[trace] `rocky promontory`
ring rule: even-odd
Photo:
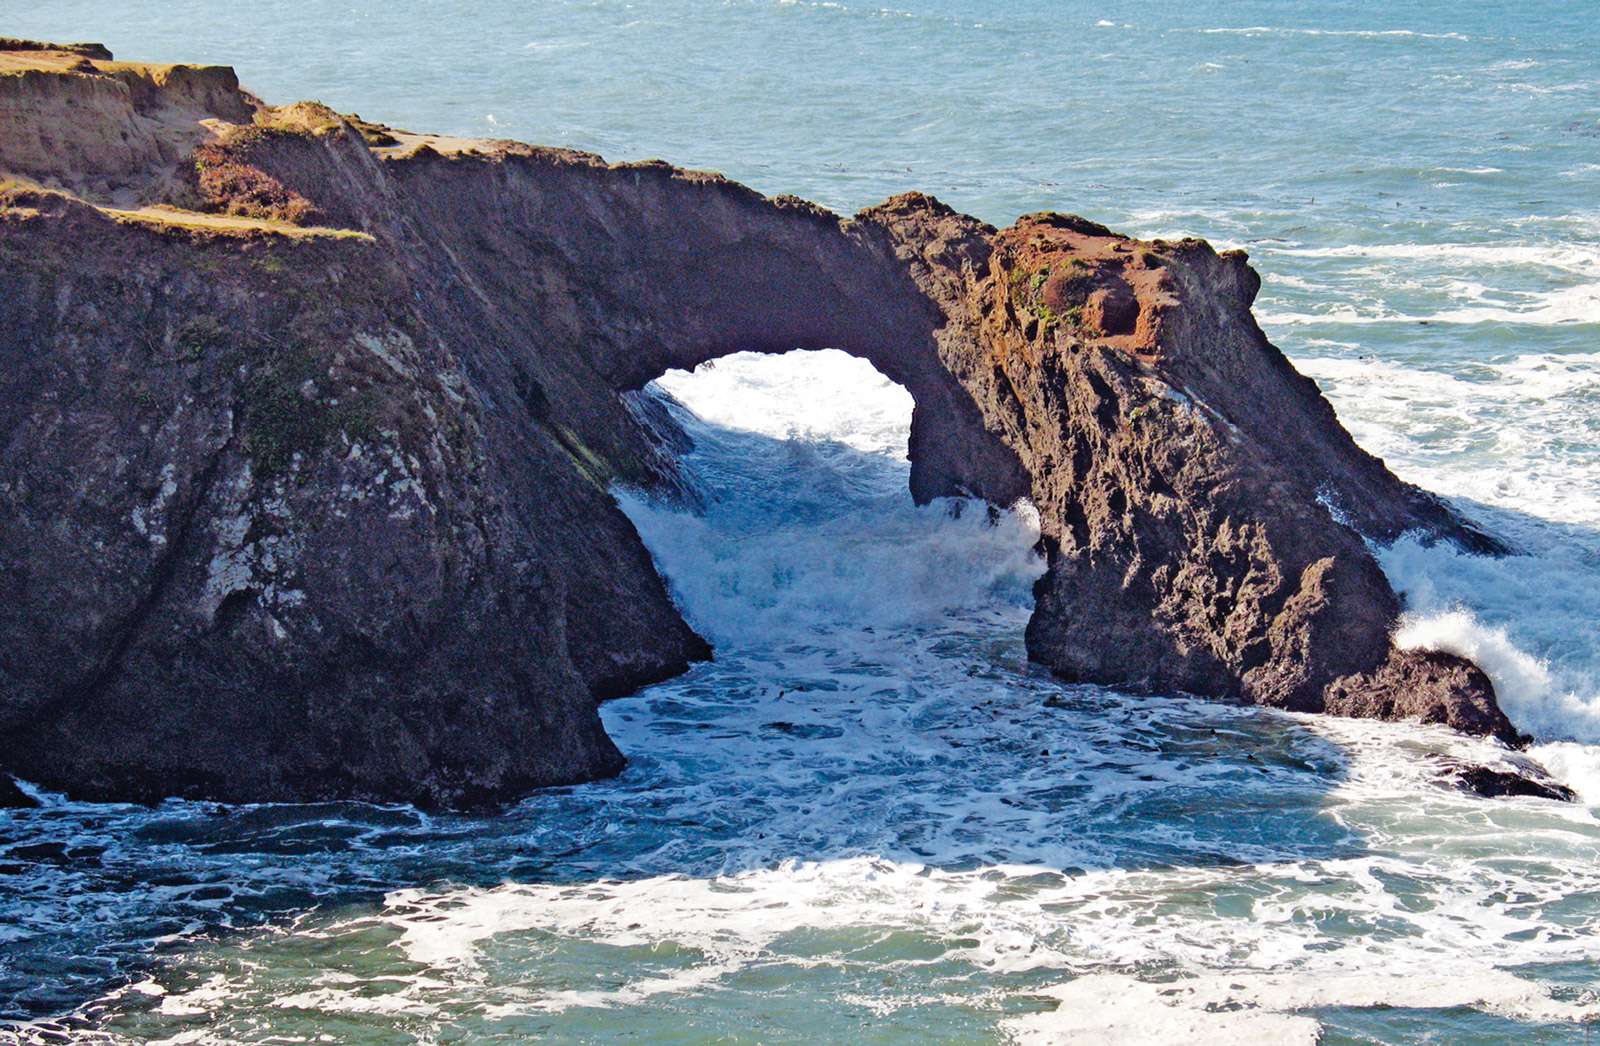
[[[1242,256],[1195,241],[1141,243],[1067,215],[1030,215],[1002,232],[913,193],[850,217],[664,163],[614,164],[574,151],[404,133],[308,103],[272,108],[241,89],[231,70],[116,62],[103,47],[0,41],[0,754],[0,768],[84,798],[294,800],[347,796],[460,807],[616,772],[622,759],[601,728],[596,703],[680,672],[711,650],[683,621],[611,487],[672,488],[672,424],[640,389],[657,375],[734,352],[836,347],[865,358],[913,394],[913,497],[963,495],[1039,507],[1048,561],[1027,638],[1030,655],[1067,679],[1186,691],[1291,709],[1440,722],[1509,739],[1515,735],[1478,668],[1449,654],[1395,650],[1390,638],[1402,606],[1366,546],[1417,529],[1483,553],[1498,544],[1355,446],[1317,390],[1267,342],[1249,312],[1259,281]]]

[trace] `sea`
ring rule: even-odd
[[[945,500],[918,509],[907,494],[908,394],[861,361],[832,350],[728,357],[655,383],[695,441],[684,461],[694,505],[616,490],[689,620],[716,645],[715,661],[602,708],[629,765],[616,779],[543,791],[496,815],[449,815],[373,804],[90,806],[36,790],[42,807],[0,817],[0,1042],[477,1044],[1315,1044],[1588,1044],[1600,1008],[1600,14],[1592,0],[1229,0],[291,0],[0,0],[0,35],[107,43],[120,58],[233,64],[245,85],[275,105],[309,98],[408,130],[515,139],[722,172],[767,194],[796,193],[845,214],[915,188],[1000,226],[1035,210],[1074,212],[1139,237],[1199,236],[1247,252],[1264,279],[1255,317],[1299,369],[1317,381],[1360,444],[1510,542],[1518,554],[1490,560],[1404,537],[1378,555],[1408,607],[1399,642],[1466,653],[1490,672],[1508,715],[1537,742],[1521,753],[1431,727],[1295,715],[1062,683],[1028,663],[1021,638],[1040,564],[1034,513]],[[1579,799],[1479,798],[1449,784],[1451,762],[1542,765]]]

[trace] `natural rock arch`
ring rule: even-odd
[[[1312,382],[1298,375],[1262,334],[1248,311],[1260,282],[1240,254],[1219,256],[1203,243],[1140,244],[1078,218],[1036,215],[1001,233],[917,193],[896,198],[845,221],[789,198],[768,201],[722,179],[651,164],[599,169],[586,159],[533,153],[503,161],[520,196],[564,201],[560,211],[476,215],[479,226],[534,221],[608,276],[592,293],[591,364],[616,389],[634,388],[669,366],[691,366],[733,350],[775,351],[830,345],[861,356],[909,390],[917,404],[910,448],[914,497],[970,493],[1004,505],[1027,494],[1040,506],[1051,560],[1029,636],[1031,654],[1069,678],[1131,686],[1185,689],[1296,709],[1426,717],[1512,738],[1485,678],[1456,657],[1395,652],[1388,640],[1401,606],[1363,542],[1418,528],[1484,552],[1497,546],[1434,498],[1401,482],[1351,441]],[[607,215],[609,237],[594,235],[593,215]]]
[[[710,651],[681,619],[609,485],[672,482],[656,419],[642,418],[625,395],[659,373],[733,352],[832,346],[860,355],[913,394],[912,485],[917,500],[955,493],[1038,505],[1051,561],[1028,638],[1032,655],[1068,678],[1211,693],[1294,708],[1435,719],[1510,738],[1483,674],[1462,659],[1393,650],[1388,637],[1400,604],[1361,541],[1420,527],[1485,552],[1496,544],[1354,447],[1317,391],[1268,344],[1248,312],[1258,281],[1243,259],[1195,242],[1140,244],[1063,215],[1029,216],[1004,233],[912,193],[845,220],[793,198],[768,199],[718,176],[499,142],[457,144],[353,123],[316,104],[260,109],[221,74],[157,119],[164,73],[139,110],[91,57],[72,54],[46,69],[105,101],[90,116],[159,136],[184,106],[210,107],[176,138],[197,178],[140,165],[117,171],[115,192],[167,193],[188,211],[128,215],[103,208],[104,171],[79,186],[68,169],[48,173],[86,198],[12,184],[0,194],[0,602],[0,731],[6,770],[85,797],[262,800],[353,796],[460,806],[614,772],[622,760],[601,729],[594,702],[677,673]],[[235,102],[255,113],[251,126],[227,126]]]

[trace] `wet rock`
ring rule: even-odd
[[[1414,719],[1426,723],[1444,724],[1468,733],[1494,736],[1513,745],[1524,740],[1497,705],[1492,682],[1474,663],[1460,656],[1438,651],[1396,650],[1373,674],[1342,678],[1329,687],[1325,710],[1334,714],[1377,719]]]
[[[47,842],[43,843],[14,846],[6,852],[8,857],[34,862],[67,863],[70,859],[67,845],[59,842]]]
[[[40,804],[34,797],[25,792],[11,779],[0,775],[0,808],[13,809],[37,808]]]
[[[1439,761],[1442,778],[1463,791],[1489,798],[1512,797],[1533,797],[1568,802],[1576,801],[1577,795],[1572,789],[1555,780],[1541,766],[1526,760],[1519,760],[1501,767],[1470,764],[1442,757]]]
[[[1485,797],[1525,796],[1571,802],[1577,798],[1570,788],[1555,782],[1536,780],[1522,774],[1496,770],[1485,767],[1469,767],[1463,769],[1458,776],[1458,783],[1466,790]]]

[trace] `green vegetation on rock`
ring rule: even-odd
[[[244,420],[247,447],[257,473],[265,479],[282,475],[292,464],[296,453],[309,457],[322,450],[337,433],[344,431],[351,440],[369,440],[376,437],[375,413],[369,397],[364,395],[353,402],[322,400],[317,383],[326,381],[326,367],[307,349],[297,346],[280,350],[252,374],[246,386]]]

